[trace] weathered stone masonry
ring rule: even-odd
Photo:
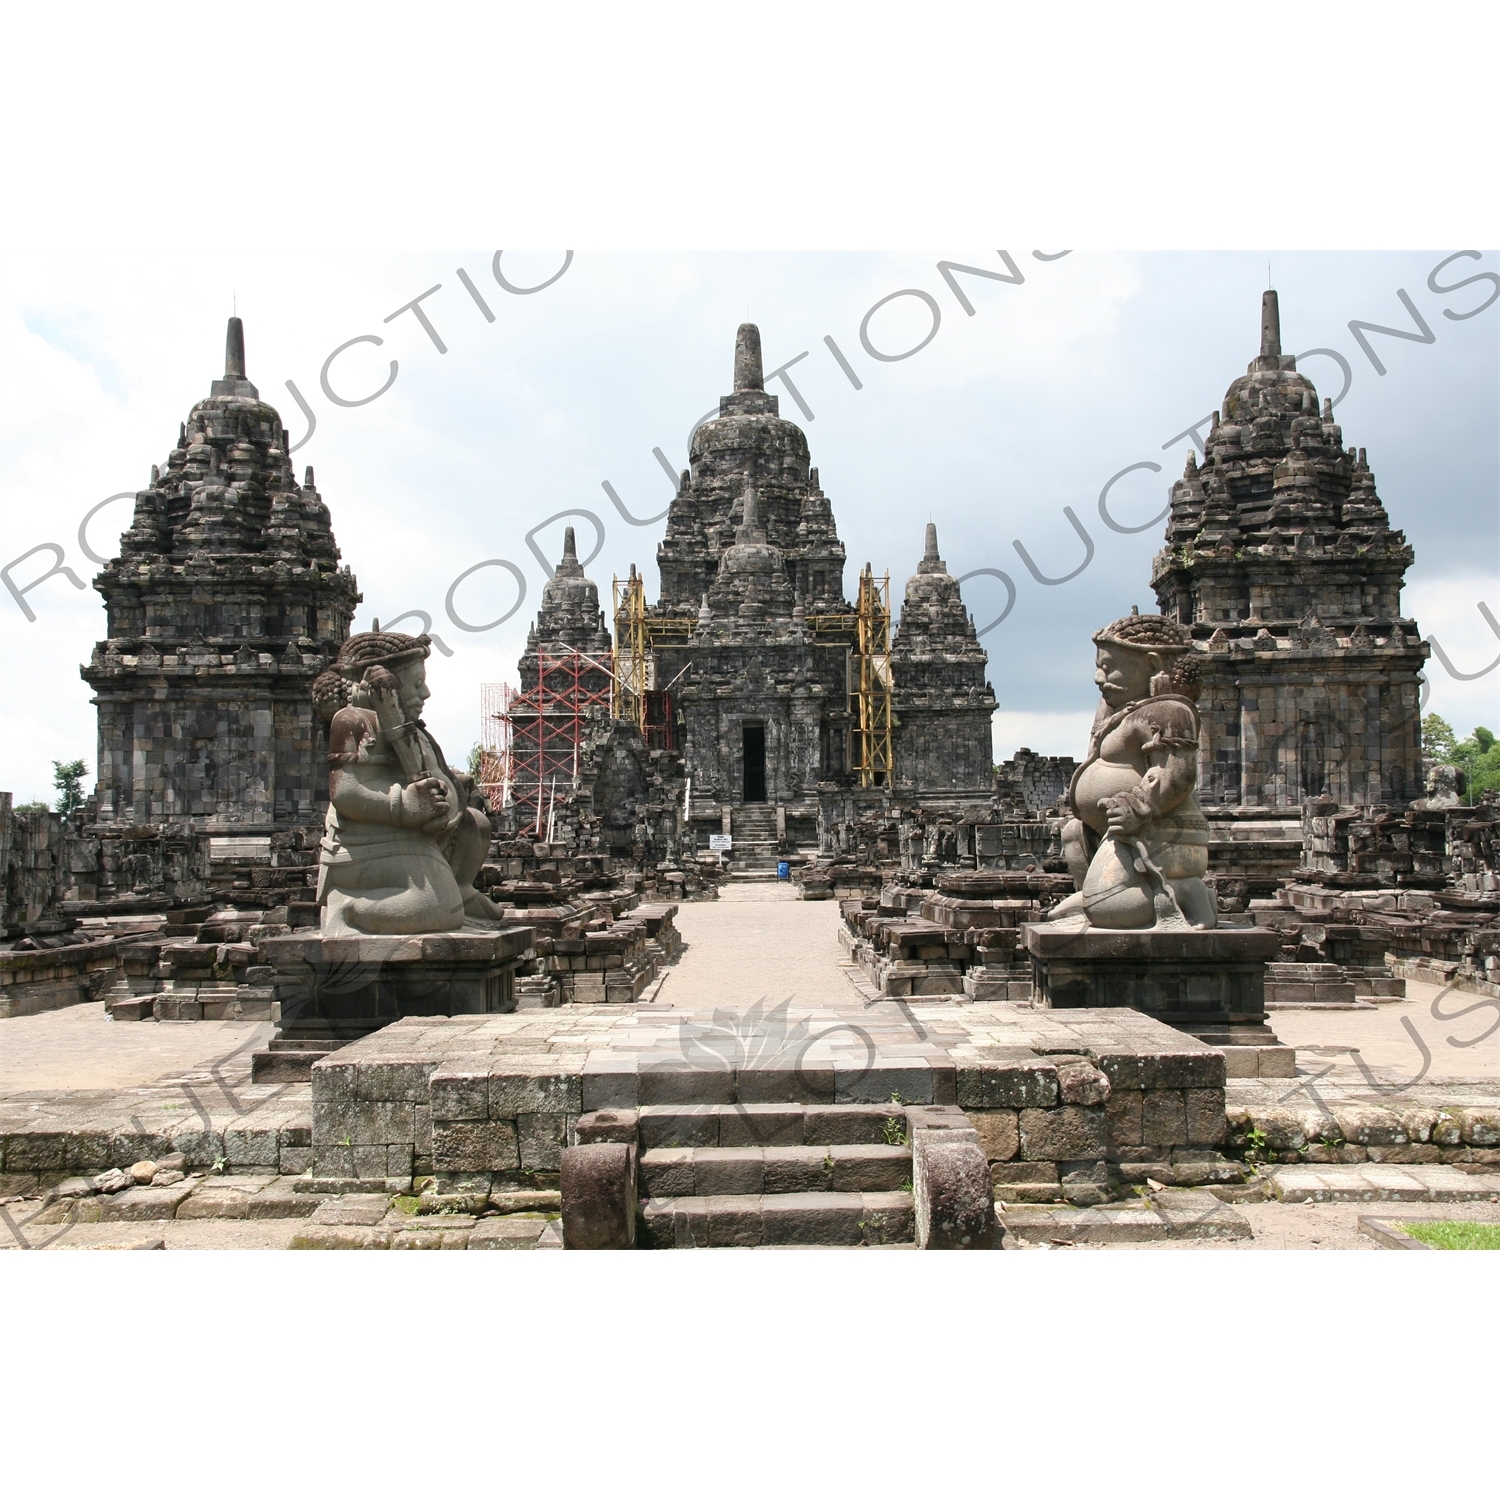
[[[1277,293],[1264,296],[1261,353],[1230,387],[1209,433],[1201,466],[1190,450],[1185,475],[1173,488],[1166,546],[1155,559],[1152,582],[1163,613],[1189,627],[1195,642],[1206,648],[1199,702],[1203,737],[1201,801],[1282,808],[1325,794],[1344,804],[1401,803],[1422,793],[1418,674],[1429,653],[1414,621],[1401,616],[1400,593],[1413,553],[1402,532],[1391,528],[1363,450],[1346,449],[1328,399],[1319,407],[1315,387],[1281,351]]]
[[[151,484],[137,495],[133,523],[121,538],[120,553],[94,581],[105,600],[109,626],[82,675],[94,691],[99,723],[97,818],[100,825],[176,823],[255,835],[318,821],[326,801],[325,744],[310,698],[311,683],[345,641],[359,593],[348,567],[341,568],[327,513],[309,469],[301,486],[294,479],[287,430],[245,375],[243,329],[238,318],[230,320],[224,377],[194,406],[163,469],[153,467]]]

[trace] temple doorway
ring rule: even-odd
[[[748,803],[764,803],[766,799],[765,746],[765,729],[763,724],[744,724],[743,729],[743,802]]]

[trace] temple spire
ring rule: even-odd
[[[761,341],[758,327],[750,322],[740,325],[737,333],[734,368],[734,391],[763,391],[764,387]]]
[[[575,529],[570,525],[565,528],[563,555],[563,562],[577,562]]]
[[[243,324],[240,318],[233,316],[228,321],[226,341],[225,380],[247,378]]]
[[[1278,295],[1275,290],[1267,290],[1263,294],[1261,330],[1261,356],[1281,356],[1281,344]]]
[[[239,316],[231,316],[227,323],[224,377],[212,382],[210,392],[211,396],[258,399],[258,389],[247,379],[243,323]]]
[[[918,574],[946,573],[946,567],[939,554],[938,548],[937,529],[935,523],[928,522],[925,529],[925,543],[924,554],[917,568]]]

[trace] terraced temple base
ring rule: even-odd
[[[795,1007],[789,1004],[737,1013],[606,1006],[495,1016],[408,1018],[346,1047],[313,1066],[313,1190],[326,1192],[385,1191],[413,1177],[419,1189],[453,1195],[556,1188],[564,1149],[583,1142],[624,1142],[635,1149],[644,1241],[660,1246],[911,1243],[914,1237],[911,1138],[918,1129],[962,1127],[1010,1201],[1064,1201],[1085,1207],[1109,1201],[1152,1174],[1182,1184],[1239,1180],[1244,1168],[1218,1154],[1225,1132],[1223,1053],[1137,1012],[1109,1009],[1046,1013],[1007,1007]]]

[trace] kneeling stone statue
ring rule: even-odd
[[[1208,825],[1196,797],[1199,738],[1198,671],[1189,634],[1169,618],[1135,612],[1094,635],[1097,651],[1095,680],[1101,695],[1087,756],[1072,778],[1068,796],[1074,816],[1063,827],[1064,853],[1078,890],[1052,910],[1049,920],[1084,930],[1209,929],[1217,927],[1215,898],[1202,879],[1207,870]]]
[[[341,648],[333,668],[319,676],[313,687],[314,706],[329,723],[329,805],[321,847],[317,896],[324,936],[398,935],[495,930],[503,913],[473,885],[488,853],[492,824],[470,777],[452,771],[419,716],[428,696],[424,664],[432,648],[428,637],[376,631],[353,635]]]

